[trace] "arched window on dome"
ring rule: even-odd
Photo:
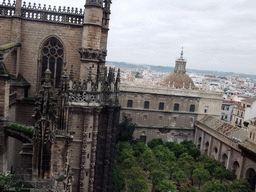
[[[42,57],[41,58],[41,84],[43,84],[45,80],[45,70],[49,68],[52,74],[51,73],[51,78],[52,86],[57,88],[58,87],[60,86],[61,77],[64,57],[64,50],[63,46],[60,42],[60,41],[53,37],[51,37],[45,42],[42,48],[41,53]]]

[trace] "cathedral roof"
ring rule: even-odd
[[[196,87],[193,82],[191,78],[186,74],[186,62],[183,58],[183,51],[182,49],[181,56],[181,57],[175,61],[175,66],[174,73],[173,73],[169,75],[164,79],[163,84],[165,86],[176,88],[194,89],[196,89]]]

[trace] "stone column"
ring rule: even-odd
[[[221,155],[222,151],[222,142],[220,141],[219,149],[218,160],[219,161],[222,163],[222,159]]]
[[[9,110],[9,90],[10,86],[9,81],[9,76],[6,74],[0,74],[0,172],[6,172],[7,170],[6,150],[6,144],[5,137],[4,128],[6,124],[7,119]],[[4,65],[3,66],[4,68]]]
[[[207,155],[210,157],[212,149],[212,139],[213,141],[212,136],[210,136],[209,143],[209,145]]]
[[[0,172],[6,172],[7,170],[6,152],[5,134],[4,133],[5,120],[1,118],[0,119]]]
[[[231,160],[233,153],[233,149],[231,146],[230,149],[228,151],[228,156],[227,169],[231,170],[232,172],[231,167],[231,162],[232,158]]]
[[[203,152],[204,146],[205,134],[204,130],[202,133],[201,139],[202,137],[200,149],[201,153]]]
[[[13,20],[13,26],[12,30],[13,40],[16,42],[20,43],[21,41],[21,10],[21,4],[22,4],[21,0],[16,0],[15,15],[14,13]],[[16,69],[16,74],[15,72],[16,77],[17,77],[19,73],[20,63],[20,47],[17,48],[17,52]]]

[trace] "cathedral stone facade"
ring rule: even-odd
[[[0,99],[0,172],[9,171],[16,174],[19,178],[30,182],[42,191],[49,189],[59,191],[110,191],[110,186],[113,162],[116,128],[119,121],[120,107],[118,98],[120,82],[120,73],[116,74],[113,68],[107,71],[105,64],[110,16],[110,8],[111,0],[86,0],[84,9],[65,7],[47,7],[43,3],[38,5],[19,0],[13,2],[4,0],[0,4]],[[11,127],[12,122],[34,126],[34,138],[29,138],[21,131],[17,131]]]

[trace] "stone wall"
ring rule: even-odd
[[[70,69],[72,64],[74,71],[74,76],[78,78],[78,74],[80,67],[80,62],[78,50],[81,46],[82,32],[82,26],[74,26],[59,24],[44,23],[40,22],[22,21],[22,29],[21,27],[22,40],[20,68],[20,72],[24,77],[31,85],[29,92],[29,96],[35,96],[39,90],[39,77],[41,74],[41,60],[40,53],[42,44],[47,38],[51,37],[55,37],[60,40],[64,47],[64,63],[66,62],[67,68]]]
[[[73,140],[71,144],[71,168],[74,174],[74,178],[72,186],[74,192],[82,190],[83,191],[91,191],[91,184],[93,187],[94,169],[93,163],[95,166],[95,151],[93,151],[93,148],[97,149],[96,148],[97,134],[98,128],[96,124],[97,114],[92,108],[86,108],[82,109],[78,107],[75,107],[70,110],[69,115],[69,131],[73,133]]]
[[[23,101],[18,101],[16,108],[16,122],[19,123],[34,126],[36,121],[35,120],[33,117],[33,116],[35,112],[34,110],[35,106],[35,100],[21,100]]]

